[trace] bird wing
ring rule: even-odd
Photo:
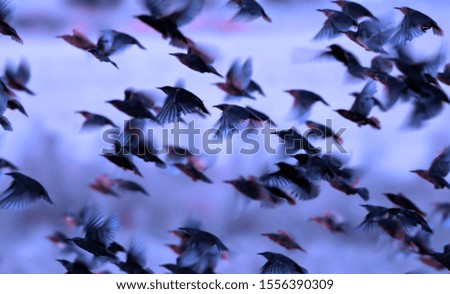
[[[9,22],[11,18],[11,11],[10,2],[8,1],[2,1],[2,3],[0,3],[0,20],[2,20],[6,22]]]
[[[164,104],[161,110],[156,117],[159,122],[163,124],[168,123],[175,122],[179,120],[180,118],[180,111],[179,113],[176,97],[176,92],[175,94],[169,95],[166,99]]]
[[[324,23],[321,29],[316,35],[314,38],[315,41],[320,41],[322,40],[335,38],[340,33],[332,24],[331,19],[327,19]]]
[[[15,76],[16,80],[21,82],[24,86],[30,79],[30,75],[31,76],[29,63],[24,59],[23,58],[16,72]]]
[[[447,176],[450,171],[450,147],[448,147],[444,149],[444,150],[439,156],[435,158],[431,164],[429,171],[431,174],[435,174],[439,175],[443,177]]]
[[[393,45],[401,45],[418,37],[424,34],[421,28],[419,23],[410,15],[406,15],[403,19],[399,26],[388,42]]]
[[[205,0],[189,0],[183,8],[177,12],[173,14],[173,18],[178,26],[182,26],[190,22],[198,15],[199,15],[203,8],[205,3]]]
[[[34,202],[41,198],[41,196],[29,190],[27,186],[19,182],[20,181],[13,180],[9,187],[1,194],[0,208],[10,210],[22,210],[28,207]]]
[[[247,89],[250,83],[252,74],[252,59],[248,58],[241,67],[238,60],[236,60],[233,64],[229,72],[229,76],[227,73],[227,79],[229,78],[230,82],[237,88],[242,90]]]

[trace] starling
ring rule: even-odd
[[[450,85],[450,63],[445,65],[444,70],[443,72],[438,73],[437,78],[438,80],[447,85]]]
[[[117,265],[122,271],[131,274],[153,274],[153,271],[147,268],[145,268],[146,260],[144,253],[140,247],[137,244],[133,243],[127,253],[125,262],[119,262]]]
[[[8,119],[3,115],[7,109],[10,98],[15,96],[15,94],[6,86],[4,82],[0,79],[0,123],[4,130],[7,131],[13,131],[12,126]]]
[[[311,91],[303,90],[295,89],[297,90],[285,90],[285,92],[291,95],[294,99],[294,101],[291,112],[296,119],[302,120],[310,111],[312,107],[316,102],[320,102],[329,107],[329,105],[322,97]]]
[[[18,170],[18,168],[13,164],[7,160],[3,158],[0,158],[0,170],[5,169],[9,169],[13,171],[16,170]]]
[[[21,113],[27,117],[28,117],[28,115],[24,107],[17,99],[13,98],[10,97],[7,103],[7,108],[13,110],[17,110]]]
[[[185,164],[179,163],[175,163],[174,166],[191,178],[194,182],[198,180],[199,180],[206,183],[214,183],[193,165],[189,163]]]
[[[13,178],[13,180],[10,185],[6,190],[1,193],[0,198],[0,208],[8,210],[23,210],[29,207],[30,205],[39,200],[43,200],[51,204],[54,204],[50,198],[46,190],[39,182],[34,179],[23,174],[18,172],[10,172],[5,174]]]
[[[21,44],[23,44],[23,42],[14,28],[9,24],[11,17],[11,9],[9,5],[9,1],[5,1],[4,0],[0,1],[0,34],[7,35],[5,36],[10,36],[13,40],[20,43]]]
[[[181,114],[186,115],[192,113],[196,113],[201,115],[210,114],[203,103],[201,99],[192,93],[182,88],[176,87],[165,86],[158,88],[168,95],[161,110],[157,116],[157,120],[164,124],[165,123],[179,122],[181,118]]]
[[[86,111],[78,111],[75,113],[78,113],[82,115],[86,120],[83,122],[82,129],[87,129],[101,127],[108,125],[115,128],[118,128],[110,119],[102,115],[97,114]]]
[[[449,174],[450,168],[450,147],[446,147],[439,156],[436,157],[432,162],[428,170],[414,170],[410,172],[415,173],[427,181],[433,184],[435,189],[442,189],[446,188],[450,189],[450,184],[444,178]]]
[[[115,192],[113,188],[114,184],[113,180],[109,178],[109,177],[105,175],[102,175],[95,178],[95,182],[90,184],[89,183],[89,188],[98,192],[106,195],[110,195],[115,197],[119,197],[119,195]]]
[[[170,44],[176,47],[185,48],[193,46],[193,42],[181,33],[179,27],[191,22],[202,10],[205,2],[204,0],[185,0],[181,1],[165,0],[145,0],[144,3],[147,9],[150,13],[150,15],[139,15],[135,17],[163,35],[163,39],[170,39]]]
[[[328,157],[329,155],[325,156],[325,155],[321,157],[317,155],[301,154],[297,154],[293,156],[297,161],[299,167],[306,171],[310,178],[317,180],[324,180],[330,182],[335,181],[340,173],[340,167],[336,168],[336,166],[331,163]]]
[[[117,109],[122,112],[134,118],[143,119],[148,119],[157,123],[160,123],[156,117],[148,108],[138,96],[130,96],[127,89],[125,92],[125,100],[120,100],[116,99],[107,101],[106,102],[112,105]]]
[[[27,88],[26,84],[29,82],[31,74],[30,71],[30,67],[27,61],[24,58],[20,63],[17,69],[14,69],[12,65],[8,64],[5,70],[5,76],[7,85],[12,89],[25,92],[31,95],[35,95],[35,93],[28,88]]]
[[[262,267],[259,274],[307,274],[308,272],[306,269],[300,266],[294,261],[288,257],[284,255],[276,253],[266,251],[258,254],[263,256],[268,260]]]
[[[360,196],[363,200],[368,201],[369,199],[369,191],[365,188],[356,188],[348,184],[343,180],[342,179],[338,179],[330,182],[330,185],[337,190],[342,192],[346,194],[347,195],[354,195],[356,194]]]
[[[306,251],[296,242],[294,238],[283,230],[278,230],[278,232],[276,233],[265,233],[261,235],[269,238],[269,239],[283,247],[289,250],[296,249],[297,249],[306,253]]]
[[[365,74],[367,69],[361,65],[357,57],[351,52],[346,50],[340,46],[335,44],[333,44],[327,47],[331,50],[323,51],[319,57],[332,58],[342,63],[347,68],[347,72],[352,76],[361,79],[365,79]]]
[[[140,185],[137,183],[133,181],[121,179],[113,179],[112,181],[114,185],[117,185],[117,187],[123,190],[139,193],[146,195],[144,196],[149,196],[148,192]]]
[[[353,27],[357,27],[358,23],[356,19],[346,13],[335,10],[329,9],[317,9],[317,11],[322,12],[327,18],[323,25],[321,29],[314,38],[314,40],[332,39],[335,38],[341,34],[348,31]]]
[[[384,195],[393,203],[400,207],[401,208],[407,209],[415,212],[425,218],[426,214],[421,210],[410,200],[400,193],[399,194],[385,193]]]
[[[253,0],[229,0],[227,5],[237,5],[238,11],[233,18],[233,20],[243,20],[248,21],[256,19],[262,17],[266,21],[270,23],[272,22],[272,19],[268,16],[263,8],[257,1]]]
[[[407,84],[402,80],[383,72],[368,70],[367,73],[369,77],[379,82],[385,86],[385,90],[387,95],[387,102],[384,103],[384,110],[386,111],[392,108],[396,103],[400,99],[407,100],[409,96],[409,88]]]
[[[365,125],[369,125],[376,129],[381,129],[381,125],[379,121],[376,117],[369,117],[369,118],[357,112],[353,112],[348,110],[343,109],[339,109],[335,111],[340,114],[343,117],[351,121],[356,123],[360,127]]]
[[[326,229],[330,230],[332,232],[337,232],[346,233],[346,232],[344,228],[344,224],[336,214],[329,212],[325,212],[323,216],[310,218],[309,220],[314,222],[318,224]]]
[[[264,96],[264,93],[260,86],[254,81],[252,79],[252,59],[248,58],[242,65],[239,59],[235,60],[227,73],[225,83],[214,83],[218,88],[227,93],[226,100],[230,100],[234,98],[244,97],[255,100],[256,98],[251,94],[255,91]]]
[[[87,264],[80,260],[76,260],[73,262],[71,262],[67,260],[61,259],[57,259],[58,262],[62,264],[67,271],[66,274],[92,274],[91,270]]]
[[[344,1],[338,0],[340,1],[332,1],[330,2],[335,3],[339,6],[340,6],[342,11],[355,19],[359,19],[364,17],[368,17],[374,20],[378,20],[369,10],[360,4],[355,2],[349,1]]]
[[[421,12],[408,7],[394,7],[399,10],[404,14],[404,18],[389,41],[393,45],[404,45],[408,41],[410,41],[424,34],[427,30],[432,29],[434,34],[438,36],[443,36],[444,32],[435,21],[428,16]]]
[[[120,167],[125,170],[129,170],[134,172],[134,174],[139,175],[137,176],[144,177],[143,176],[137,167],[132,161],[130,157],[122,154],[105,153],[107,154],[102,154],[102,156],[117,166]]]
[[[223,77],[217,71],[214,67],[204,60],[203,58],[196,54],[188,51],[188,53],[170,53],[170,55],[174,56],[183,64],[193,70],[202,73],[212,73],[220,77]]]
[[[383,46],[387,43],[393,32],[393,29],[384,29],[378,21],[366,20],[359,23],[357,31],[348,31],[344,33],[348,38],[368,51],[384,54],[388,54],[387,53]]]
[[[337,142],[342,145],[343,141],[339,134],[338,134],[328,127],[319,123],[309,120],[304,123],[307,125],[309,129],[307,130],[306,137],[313,136],[313,137],[322,138],[332,138]]]
[[[92,217],[85,226],[85,231],[86,233],[84,238],[78,237],[70,239],[74,244],[97,257],[101,257],[111,262],[116,263],[119,261],[117,257],[108,247],[113,243],[116,232],[120,225],[119,213],[115,213],[105,219],[104,217]]]
[[[96,46],[89,38],[82,33],[75,29],[72,30],[72,35],[61,35],[56,37],[61,38],[68,43],[77,48],[82,50],[87,51],[91,49],[94,49]]]
[[[259,115],[253,111],[243,107],[237,105],[227,104],[221,104],[213,106],[223,111],[221,116],[216,124],[217,130],[216,137],[221,138],[227,138],[235,132],[240,130],[247,129],[254,129],[262,126],[264,118]]]
[[[271,134],[275,134],[282,139],[285,144],[284,148],[287,155],[288,154],[294,154],[301,150],[305,150],[306,153],[311,154],[320,154],[321,149],[314,146],[309,142],[307,138],[298,133],[295,128],[291,128],[285,130],[277,131]]]

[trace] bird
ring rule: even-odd
[[[24,107],[20,102],[20,101],[16,99],[13,97],[9,97],[9,99],[7,103],[7,108],[13,110],[17,110],[25,116],[28,117],[28,115]]]
[[[18,168],[17,166],[13,164],[9,161],[3,158],[0,158],[0,170],[5,169],[9,169],[13,171],[18,170]]]
[[[326,39],[332,39],[337,37],[341,34],[348,31],[353,27],[357,27],[358,23],[356,19],[346,13],[331,9],[317,9],[317,11],[322,12],[327,18],[322,27],[320,31],[315,35],[314,40],[318,41]]]
[[[13,180],[7,189],[0,194],[0,208],[8,210],[23,210],[29,208],[29,206],[37,201],[42,200],[54,205],[53,201],[51,200],[47,191],[41,183],[34,179],[26,175],[19,172],[14,171],[14,172],[5,173],[5,175],[11,176]]]
[[[252,95],[252,92],[257,92],[263,96],[265,95],[260,85],[255,82],[252,78],[253,71],[252,60],[253,59],[249,58],[242,64],[239,59],[235,59],[227,73],[225,82],[214,83],[216,86],[227,94],[224,100],[230,100],[243,97],[255,100],[257,99]]]
[[[85,119],[83,123],[82,128],[84,130],[88,129],[101,127],[109,125],[110,126],[116,128],[118,128],[110,119],[102,115],[86,111],[79,111],[75,112],[78,113],[82,115]]]
[[[179,87],[164,86],[157,88],[164,92],[167,96],[163,106],[157,116],[157,120],[163,124],[167,123],[171,123],[180,121],[182,113],[184,115],[194,113],[202,115],[210,115],[209,111],[206,108],[202,100],[194,94],[189,91]]]
[[[377,118],[373,116],[371,117],[367,117],[358,112],[354,112],[350,110],[340,109],[334,110],[343,117],[353,122],[354,122],[360,127],[365,125],[369,125],[376,129],[381,129],[381,125],[380,122]]]
[[[264,122],[263,119],[265,118],[253,111],[243,107],[237,105],[229,104],[219,104],[212,107],[219,108],[222,112],[221,116],[215,125],[216,125],[217,130],[215,134],[217,138],[229,138],[232,134],[242,130],[253,130],[262,126]]]
[[[161,34],[164,39],[169,39],[171,45],[181,48],[186,48],[194,45],[194,42],[185,36],[178,28],[190,22],[200,14],[204,6],[205,2],[204,0],[185,0],[181,1],[167,0],[143,0],[144,4],[150,14],[143,14],[135,16],[135,17]]]
[[[450,85],[450,63],[445,65],[443,72],[439,72],[437,75],[437,79],[443,83],[447,85]]]
[[[264,264],[260,270],[260,274],[308,274],[308,270],[300,266],[294,261],[288,257],[282,254],[266,251],[258,254],[266,258],[267,262]]]
[[[26,59],[22,59],[18,67],[14,68],[11,63],[8,63],[5,70],[4,76],[6,80],[6,84],[12,89],[25,92],[30,95],[35,95],[35,93],[26,86],[30,79],[31,74],[30,72],[30,68],[29,64]]]
[[[118,212],[116,212],[106,218],[102,216],[93,216],[88,222],[85,227],[85,234],[84,238],[76,237],[69,239],[72,242],[77,246],[97,257],[101,257],[113,263],[117,264],[119,260],[109,247],[113,244],[116,232],[119,228],[120,224],[120,216]]]
[[[72,35],[60,35],[56,37],[62,39],[71,45],[75,47],[84,51],[87,51],[91,49],[94,49],[96,46],[88,37],[79,31],[75,29],[72,30]]]
[[[223,78],[223,76],[219,74],[215,68],[201,57],[190,50],[189,49],[187,53],[171,53],[169,54],[175,57],[183,64],[189,68],[195,71],[202,73],[211,73]]]
[[[15,94],[8,88],[4,82],[0,79],[0,124],[5,131],[11,131],[13,130],[12,126],[10,122],[4,115],[4,114],[8,107],[8,104],[11,98],[15,96]]]
[[[365,79],[365,75],[367,71],[367,68],[361,65],[360,61],[358,59],[354,54],[340,46],[341,45],[333,44],[327,47],[330,49],[323,52],[318,57],[325,58],[332,58],[342,63],[347,68],[347,72],[353,77],[361,79]]]
[[[184,164],[182,163],[176,163],[172,165],[174,166],[188,176],[195,182],[195,181],[199,180],[206,183],[212,184],[213,182],[196,167],[193,164],[189,163]]]
[[[427,15],[421,12],[405,6],[393,8],[400,10],[404,15],[403,19],[392,36],[389,40],[389,43],[396,46],[399,45],[404,45],[407,41],[411,41],[416,38],[424,34],[427,30],[432,29],[433,33],[438,36],[443,36],[444,32],[436,22],[431,18]]]
[[[390,193],[385,193],[384,195],[393,203],[400,207],[401,208],[408,209],[415,212],[425,218],[426,214],[426,213],[419,209],[412,201],[407,198],[401,193],[396,194]]]
[[[9,23],[12,16],[11,8],[9,4],[9,1],[2,0],[1,2],[0,0],[0,34],[6,35],[11,37],[11,39],[21,44],[23,44],[23,42],[17,32]]]
[[[450,184],[444,178],[449,174],[450,170],[450,146],[444,149],[432,162],[428,170],[412,170],[411,172],[415,173],[427,181],[433,184],[435,189],[442,189],[446,188],[450,189]]]
[[[303,150],[309,154],[321,154],[321,148],[316,147],[306,138],[297,132],[297,131],[293,126],[292,128],[283,130],[276,131],[271,133],[276,135],[284,142],[285,146],[283,146],[283,150],[287,155],[296,153],[301,150]]]
[[[337,180],[329,182],[331,186],[337,190],[342,192],[346,194],[347,195],[354,195],[356,194],[360,196],[363,200],[368,201],[369,199],[369,192],[366,188],[354,187],[350,185],[343,180],[339,178]]]
[[[313,92],[307,90],[299,89],[292,89],[290,90],[285,90],[284,92],[288,93],[294,98],[294,102],[291,111],[293,117],[298,120],[302,121],[306,115],[310,112],[312,107],[316,102],[320,102],[327,106],[329,106],[328,102],[327,102],[319,95]]]
[[[410,90],[407,84],[402,80],[396,77],[394,77],[385,72],[370,69],[366,72],[368,76],[374,80],[379,82],[384,85],[384,87],[386,94],[386,101],[383,105],[383,110],[386,111],[390,110],[399,100],[407,100],[410,95]]]
[[[337,232],[343,233],[347,233],[344,227],[344,224],[340,217],[336,214],[331,212],[326,211],[323,216],[313,217],[309,218],[309,220],[314,222],[334,233]]]
[[[325,125],[309,120],[308,119],[305,123],[308,128],[306,135],[307,138],[311,136],[313,137],[322,138],[332,138],[337,142],[340,144],[343,144],[343,140],[340,136],[340,134],[335,132],[329,127]]]
[[[261,234],[261,235],[266,237],[283,247],[289,250],[296,249],[306,253],[305,249],[300,246],[291,235],[289,235],[286,231],[282,230],[278,230],[277,233],[265,233]]]
[[[64,267],[67,271],[66,274],[92,274],[91,270],[89,265],[82,261],[77,259],[75,261],[71,262],[67,260],[63,259],[56,259],[60,264],[64,266]]]
[[[216,236],[209,232],[191,227],[178,228],[189,236],[189,240],[187,242],[186,247],[182,254],[176,259],[176,265],[183,268],[188,267],[199,273],[205,273],[205,271],[214,269],[222,252],[229,251],[228,247]]]
[[[141,119],[148,119],[156,123],[159,123],[157,117],[149,110],[147,106],[138,96],[130,95],[126,89],[125,92],[125,98],[122,100],[116,99],[105,101],[115,107],[118,110],[134,118]]]
[[[378,21],[370,20],[366,20],[359,23],[356,31],[348,31],[344,33],[348,38],[368,51],[384,54],[388,54],[384,47],[388,42],[394,30],[395,29],[390,28],[386,28],[381,25]]]
[[[134,172],[134,174],[139,175],[137,176],[144,177],[143,176],[140,171],[137,167],[132,161],[132,160],[129,156],[125,156],[124,154],[117,153],[119,154],[111,153],[100,154],[102,156],[117,166],[120,167],[125,170],[129,170]]]
[[[110,195],[115,197],[119,197],[118,193],[113,189],[114,183],[112,179],[111,179],[106,175],[100,175],[102,176],[97,176],[94,183],[89,184],[89,188],[90,188],[95,191],[99,192],[106,195]]]
[[[331,1],[331,2],[336,4],[340,7],[341,7],[342,12],[343,12],[349,15],[355,19],[359,19],[364,17],[368,17],[374,20],[378,20],[369,10],[360,4],[352,1],[345,1],[339,0],[337,1]]]
[[[133,192],[140,193],[146,196],[149,196],[149,194],[142,186],[135,182],[130,180],[126,180],[117,178],[113,179],[112,180],[113,184],[115,185],[122,190]]]
[[[256,19],[262,17],[266,21],[270,23],[273,21],[267,14],[261,5],[257,1],[253,0],[229,0],[228,3],[229,6],[237,6],[238,11],[232,19],[235,21],[241,20],[248,21]]]
[[[136,243],[131,243],[129,250],[126,251],[126,261],[124,262],[120,261],[117,265],[121,271],[125,272],[129,274],[153,274],[153,271],[145,267],[146,259],[141,247]]]

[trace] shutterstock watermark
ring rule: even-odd
[[[125,133],[117,128],[110,128],[103,131],[102,139],[108,146],[102,148],[102,154],[109,153],[115,153],[123,155],[144,155],[148,153],[163,155],[171,152],[184,153],[188,150],[189,154],[195,155],[206,154],[214,155],[219,154],[231,154],[237,152],[244,155],[252,155],[262,152],[273,155],[281,154],[293,154],[305,149],[309,154],[329,153],[333,152],[348,153],[340,141],[333,138],[340,138],[347,128],[338,128],[333,134],[320,128],[308,129],[302,132],[292,129],[279,129],[267,122],[258,127],[246,127],[242,129],[216,128],[205,129],[196,126],[195,120],[184,124],[176,123],[168,127],[129,128]],[[327,119],[325,126],[332,131],[332,119]],[[319,147],[315,145],[320,139],[324,139],[325,147]],[[167,146],[179,146],[184,148],[167,148]]]

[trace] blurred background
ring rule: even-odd
[[[221,238],[230,250],[228,259],[220,261],[217,273],[256,273],[265,261],[257,252],[272,251],[285,254],[313,273],[374,273],[437,272],[418,261],[417,256],[399,251],[397,243],[378,231],[367,232],[355,229],[367,213],[360,197],[344,195],[322,182],[320,195],[316,200],[298,202],[296,206],[283,205],[272,209],[263,207],[258,202],[250,201],[222,181],[250,175],[260,176],[282,157],[261,152],[250,156],[237,153],[207,156],[210,167],[204,172],[215,184],[196,183],[173,168],[161,169],[140,160],[134,161],[145,177],[140,178],[115,166],[99,155],[104,144],[101,130],[80,132],[83,118],[74,111],[85,110],[105,115],[121,126],[126,117],[104,101],[122,98],[125,88],[145,90],[161,101],[165,98],[157,88],[184,79],[186,88],[201,98],[212,115],[204,120],[195,120],[202,128],[213,127],[221,112],[211,106],[222,103],[225,94],[211,84],[221,81],[217,76],[193,72],[167,53],[184,52],[171,46],[160,35],[132,17],[147,12],[140,1],[102,0],[32,0],[12,2],[15,27],[25,42],[21,45],[4,36],[0,36],[0,66],[10,62],[18,64],[23,57],[30,62],[32,75],[29,86],[37,96],[18,95],[29,115],[29,119],[13,111],[7,115],[14,127],[14,132],[0,131],[0,155],[17,165],[22,172],[38,180],[46,187],[56,206],[40,202],[25,211],[0,211],[0,273],[64,273],[64,268],[54,259],[74,257],[62,252],[46,238],[57,230],[64,231],[69,237],[82,236],[82,230],[69,230],[62,219],[65,213],[78,211],[86,205],[98,207],[105,215],[120,210],[121,226],[116,239],[125,246],[136,240],[144,245],[148,267],[158,273],[166,272],[159,264],[175,262],[176,256],[165,244],[178,242],[168,231],[186,224],[189,219],[201,221],[202,228]],[[326,18],[316,8],[338,8],[328,1],[298,0],[259,1],[273,21],[270,25],[261,19],[245,23],[230,22],[235,11],[226,7],[226,1],[208,1],[205,8],[195,20],[181,29],[188,36],[217,53],[215,68],[224,76],[235,58],[253,59],[253,79],[261,85],[267,96],[254,101],[244,99],[238,104],[252,106],[270,115],[280,129],[294,126],[302,132],[306,128],[287,117],[294,99],[282,90],[307,89],[321,95],[332,107],[316,104],[309,119],[324,123],[327,118],[332,120],[334,129],[347,128],[342,137],[348,153],[339,155],[347,164],[362,171],[359,185],[370,190],[369,204],[391,206],[382,193],[404,193],[426,212],[432,212],[434,202],[450,201],[449,190],[437,190],[409,170],[428,167],[431,162],[450,142],[449,107],[419,130],[404,127],[412,105],[399,104],[387,114],[374,109],[373,114],[381,120],[382,130],[357,126],[337,115],[333,110],[350,107],[354,98],[348,94],[362,89],[364,81],[350,78],[341,64],[315,58],[329,45],[336,43],[353,52],[367,66],[374,55],[343,37],[330,41],[312,42]],[[133,35],[146,47],[145,51],[134,47],[113,58],[119,69],[67,44],[56,36],[70,33],[75,28],[95,41],[102,29],[113,29]],[[376,15],[397,24],[402,16],[393,6],[411,5],[431,16],[446,33],[450,25],[448,1],[360,1]],[[87,187],[102,174],[137,181],[152,195],[148,198],[128,193],[119,198],[104,196]],[[410,43],[411,49],[418,58],[430,56],[442,48],[448,53],[448,37],[438,38],[430,32]],[[322,215],[327,210],[341,215],[349,229],[349,234],[333,234],[307,219]],[[260,235],[281,229],[291,233],[307,253],[287,250]],[[428,220],[435,232],[431,245],[439,252],[450,240],[450,228],[431,213]],[[0,189],[5,189],[11,181],[9,177],[0,175]],[[379,83],[376,97],[383,98],[383,88]],[[237,150],[241,144],[237,140],[232,143]],[[118,270],[105,265],[112,273]]]

